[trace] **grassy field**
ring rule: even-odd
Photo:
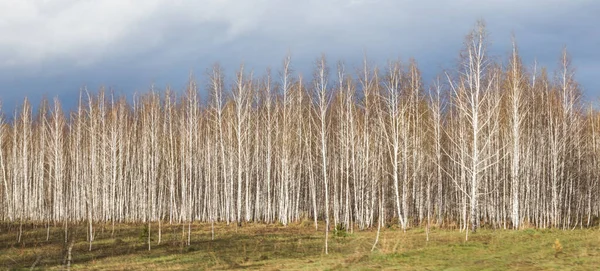
[[[76,239],[72,249],[71,270],[168,270],[239,269],[281,270],[377,270],[381,269],[422,270],[598,270],[600,266],[600,231],[596,229],[579,229],[571,231],[529,229],[520,231],[500,230],[482,230],[469,236],[469,241],[464,242],[464,233],[448,230],[433,229],[427,242],[424,229],[413,229],[406,232],[392,228],[383,229],[377,249],[370,251],[377,231],[355,231],[330,237],[329,255],[324,255],[323,242],[323,229],[315,230],[309,222],[285,226],[280,225],[248,224],[242,226],[219,224],[215,226],[215,240],[211,240],[210,224],[192,224],[191,246],[185,245],[186,236],[182,234],[182,226],[163,226],[162,243],[157,245],[156,225],[152,226],[153,245],[152,250],[148,251],[144,225],[118,225],[112,237],[111,225],[97,225],[93,250],[89,252],[86,240],[85,225],[70,228]],[[22,242],[17,244],[18,227],[4,224],[0,228],[0,269],[37,269],[64,270],[67,251],[62,228],[51,228],[50,240],[46,242],[46,228],[25,225]],[[557,239],[562,249],[557,247]]]

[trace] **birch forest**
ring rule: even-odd
[[[272,70],[257,73],[242,67],[228,75],[216,64],[198,80],[191,77],[185,90],[156,89],[128,98],[103,90],[81,90],[76,108],[65,110],[57,98],[33,106],[27,99],[13,112],[4,112],[0,125],[0,220],[17,224],[32,223],[64,227],[67,239],[69,224],[87,224],[90,247],[98,224],[146,223],[160,243],[160,226],[166,224],[181,225],[188,234],[192,223],[292,223],[306,220],[328,233],[336,228],[360,230],[395,225],[404,229],[434,225],[473,232],[480,228],[517,229],[528,227],[568,229],[596,225],[600,214],[600,115],[596,108],[584,100],[566,49],[550,69],[522,61],[515,40],[503,56],[490,56],[489,41],[484,24],[479,22],[466,37],[456,63],[429,82],[424,82],[416,60],[391,60],[379,67],[365,59],[359,67],[329,62],[324,55],[315,60],[312,74],[306,77],[294,71],[294,60],[288,56]]]

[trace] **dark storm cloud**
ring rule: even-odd
[[[493,55],[504,56],[510,49],[511,32],[515,33],[524,60],[530,65],[535,58],[542,65],[555,69],[562,46],[567,46],[577,69],[577,77],[588,96],[597,97],[600,93],[600,84],[594,80],[599,68],[600,56],[597,49],[600,44],[600,36],[597,29],[600,4],[595,1],[466,1],[395,1],[389,0],[337,1],[283,1],[271,0],[249,1],[76,1],[72,0],[48,1],[0,1],[0,96],[7,108],[29,95],[34,102],[41,95],[75,99],[80,88],[85,85],[92,90],[103,85],[125,94],[147,90],[152,83],[161,88],[169,84],[176,88],[183,88],[190,72],[202,79],[207,68],[219,61],[230,77],[241,62],[260,73],[268,66],[277,69],[286,53],[291,51],[295,71],[310,75],[313,61],[322,53],[326,54],[332,66],[340,59],[350,66],[360,62],[365,52],[375,64],[382,65],[389,58],[416,58],[427,81],[444,68],[453,68],[465,35],[479,18],[487,22]]]

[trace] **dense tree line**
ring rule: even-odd
[[[93,223],[144,222],[189,225],[194,221],[238,223],[252,221],[286,224],[303,219],[312,219],[316,228],[320,220],[326,223],[326,232],[336,224],[351,230],[378,227],[385,223],[397,223],[402,229],[433,224],[475,231],[480,226],[497,228],[546,227],[566,228],[590,226],[599,214],[600,144],[600,115],[592,106],[584,104],[566,50],[561,56],[555,72],[522,63],[515,43],[504,61],[488,57],[486,28],[480,22],[466,38],[456,69],[443,72],[429,87],[423,82],[416,61],[390,61],[386,67],[374,67],[366,60],[356,71],[338,63],[332,70],[323,56],[316,61],[314,75],[308,80],[293,72],[291,59],[287,57],[275,75],[270,72],[257,76],[241,67],[229,81],[217,64],[208,72],[207,86],[199,86],[192,77],[183,95],[168,89],[160,91],[154,89],[129,101],[101,90],[94,94],[82,90],[76,110],[64,114],[58,100],[41,102],[35,113],[26,99],[13,118],[0,124],[0,220],[16,222],[33,221],[64,225],[66,238],[69,223],[88,223],[90,247],[94,237]],[[200,99],[200,91],[211,93],[208,99]]]

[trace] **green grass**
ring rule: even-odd
[[[464,242],[464,232],[436,229],[431,230],[429,243],[422,227],[404,232],[394,229],[383,229],[376,251],[370,252],[375,236],[375,230],[347,232],[343,234],[332,234],[329,243],[329,255],[324,254],[322,222],[318,231],[308,223],[299,223],[285,227],[280,225],[246,224],[242,226],[218,224],[215,229],[215,241],[211,240],[210,224],[193,224],[191,246],[184,245],[188,234],[182,234],[182,226],[163,226],[162,241],[158,246],[157,225],[151,225],[152,251],[147,249],[144,225],[117,225],[113,236],[110,225],[95,225],[95,239],[91,253],[86,240],[85,225],[70,228],[70,232],[75,238],[72,254],[72,270],[192,270],[215,269],[306,270],[377,270],[381,269],[418,270],[596,270],[600,264],[600,231],[596,229],[580,229],[571,231],[530,229],[518,231],[504,230],[481,230],[474,234],[469,234],[469,241]],[[18,226],[3,223],[0,227],[0,269],[28,269],[36,262],[35,269],[63,270],[67,251],[62,228],[51,228],[50,240],[46,242],[46,230],[43,226],[25,225],[22,243],[17,243]],[[557,238],[562,246],[562,251],[557,252],[554,247]]]

